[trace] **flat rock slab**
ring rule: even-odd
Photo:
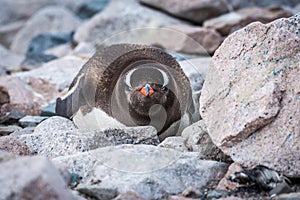
[[[299,152],[300,144],[300,83],[299,79],[300,75],[300,36],[299,32],[300,26],[300,15],[289,18],[284,18],[265,25],[258,22],[253,23],[241,30],[230,35],[216,52],[207,74],[200,99],[200,113],[207,125],[209,134],[215,144],[234,160],[247,167],[260,164],[279,171],[290,176],[300,176],[300,156]]]
[[[67,187],[64,181],[59,172],[50,161],[45,158],[39,157],[25,157],[23,158],[18,158],[15,160],[11,160],[4,162],[0,164],[0,185],[1,183],[0,191],[0,195],[1,199],[42,199],[69,200],[78,199],[71,192]]]
[[[191,0],[187,1],[175,0],[166,0],[162,1],[158,0],[140,0],[141,3],[145,4],[163,11],[172,15],[183,19],[188,20],[194,23],[200,24],[205,20],[219,15],[228,11],[228,6],[226,1],[222,0],[217,1],[211,0]]]
[[[91,151],[69,156],[59,157],[52,160],[60,168],[66,168],[71,172],[76,173],[83,177],[82,182],[77,188],[78,190],[95,197],[104,193],[100,192],[109,190],[124,193],[130,191],[136,192],[146,199],[160,198],[165,194],[177,194],[181,192],[186,188],[190,186],[197,188],[203,188],[210,184],[217,183],[224,175],[227,169],[228,165],[220,162],[198,159],[197,153],[183,153],[170,149],[152,146],[153,145],[120,145],[122,146],[99,148]]]

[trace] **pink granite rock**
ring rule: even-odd
[[[293,14],[292,13],[279,6],[272,6],[274,7],[265,8],[253,7],[245,8],[238,10],[235,12],[228,13],[220,16],[216,18],[210,19],[204,22],[204,27],[207,28],[211,28],[215,29],[223,35],[227,35],[234,31],[239,29],[251,23],[252,22],[259,21],[263,23],[268,23],[276,19],[285,17],[289,17]]]
[[[300,16],[297,15],[287,19],[280,19],[265,25],[258,22],[253,23],[229,36],[215,53],[204,83],[200,100],[200,112],[208,128],[208,132],[214,143],[234,160],[247,167],[260,164],[282,172],[290,176],[300,176],[300,170],[300,95]]]

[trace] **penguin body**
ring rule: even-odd
[[[68,93],[63,97],[57,99],[56,112],[58,115],[70,118],[80,109],[85,114],[89,112],[94,108],[99,108],[120,122],[128,126],[152,125],[156,128],[159,134],[165,131],[175,122],[179,121],[183,115],[190,116],[193,112],[193,105],[191,87],[188,79],[175,59],[161,49],[143,45],[125,44],[118,44],[98,50],[94,55],[83,67],[79,72],[71,84]]]

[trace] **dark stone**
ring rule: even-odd
[[[69,33],[51,34],[40,34],[33,38],[30,43],[27,50],[26,55],[26,56],[32,54],[40,54],[46,50],[53,47],[63,44],[67,43],[71,43],[73,42],[73,38],[74,32]]]
[[[55,102],[53,103],[52,103],[43,108],[42,109],[41,114],[39,115],[44,116],[49,116],[49,117],[57,115],[55,113],[56,102]]]
[[[33,38],[30,43],[27,50],[25,59],[21,64],[25,70],[27,70],[31,68],[29,67],[35,66],[39,66],[40,64],[48,62],[57,58],[57,56],[44,54],[44,51],[53,47],[63,44],[69,43],[73,43],[73,38],[74,32],[70,32],[72,33],[49,34],[40,34]]]
[[[81,5],[76,12],[77,16],[81,18],[82,19],[86,19],[91,18],[91,17],[99,12],[101,12],[107,5],[109,1],[110,0],[95,0],[93,1],[87,2]]]

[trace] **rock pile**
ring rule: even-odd
[[[231,174],[246,168],[262,165],[292,180],[289,188],[295,193],[279,194],[287,190],[275,182],[278,199],[300,199],[300,187],[293,181],[300,177],[299,149],[300,145],[300,67],[300,30],[299,1],[295,0],[258,1],[224,0],[217,1],[209,0],[172,1],[144,0],[30,0],[25,3],[21,0],[0,0],[0,186],[0,199],[142,199],[261,199],[268,198],[270,194],[266,191],[231,182],[227,178]],[[69,87],[75,76],[98,48],[118,43],[134,43],[158,47],[175,58],[190,82],[195,113],[191,116],[194,123],[183,130],[181,134],[159,141],[156,128],[149,126],[127,127],[103,115],[98,119],[104,124],[102,128],[91,128],[88,122],[93,120],[93,116],[71,120],[55,116],[55,100],[66,95]],[[85,128],[79,129],[75,124],[86,123]]]

